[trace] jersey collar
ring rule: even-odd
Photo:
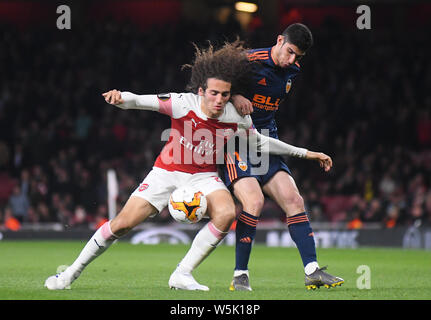
[[[272,47],[268,48],[269,53],[269,57],[268,61],[271,66],[274,67],[278,67],[275,63],[273,57],[273,48],[275,47]]]

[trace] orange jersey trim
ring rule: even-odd
[[[247,55],[250,61],[259,60],[265,60],[269,58],[269,55],[267,51],[257,51]]]
[[[235,180],[237,177],[237,171],[235,166],[235,162],[232,158],[230,154],[226,154],[225,158],[226,166],[228,173],[229,178],[231,182]]]

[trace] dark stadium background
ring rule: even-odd
[[[52,230],[90,232],[108,218],[106,175],[107,169],[114,168],[119,181],[118,209],[150,170],[162,146],[161,133],[170,123],[168,118],[151,112],[125,111],[106,105],[100,94],[114,88],[140,93],[179,92],[184,90],[188,75],[180,66],[192,60],[193,42],[205,46],[208,39],[217,45],[238,35],[251,47],[273,46],[278,33],[291,22],[307,23],[313,33],[316,42],[302,62],[303,71],[294,83],[289,97],[277,113],[280,138],[287,142],[332,155],[334,168],[327,175],[314,163],[302,160],[287,159],[306,203],[314,229],[372,232],[372,241],[386,245],[402,246],[407,234],[419,237],[413,246],[431,247],[431,110],[431,74],[429,37],[431,5],[416,1],[304,1],[274,0],[257,1],[259,8],[255,14],[239,14],[233,7],[234,1],[156,0],[148,1],[1,1],[0,6],[0,231],[3,238],[37,237],[38,232]],[[262,229],[280,229],[284,219],[282,211],[267,199],[260,225]],[[71,30],[56,29],[57,7],[63,4],[71,7]],[[356,8],[363,3],[371,8],[371,30],[358,30]],[[165,211],[143,225],[150,227],[164,225],[178,227]]]

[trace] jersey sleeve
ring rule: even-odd
[[[123,91],[125,92],[121,92],[121,98],[125,101],[121,104],[117,104],[116,106],[122,109],[134,109],[143,110],[154,111],[174,117],[182,114],[187,104],[185,97],[181,94],[176,93],[154,94],[138,95],[127,91]]]
[[[307,149],[294,146],[286,143],[277,139],[260,134],[257,130],[250,130],[248,136],[249,144],[250,148],[256,151],[278,155],[285,155],[297,157],[302,158],[306,157]]]
[[[237,134],[242,138],[248,138],[250,148],[256,151],[273,154],[280,155],[287,155],[302,158],[306,157],[307,149],[294,146],[283,142],[277,139],[263,135],[257,131],[253,124],[251,117],[249,115],[242,118],[242,121],[238,123],[238,130]]]
[[[238,130],[240,131],[244,130],[248,132],[248,131],[252,130],[251,131],[255,130],[255,128],[253,124],[252,119],[250,115],[245,115],[247,116],[242,117],[240,121],[238,123]]]
[[[253,123],[252,119],[250,115],[246,115],[246,116],[239,118],[241,119],[237,122],[238,126],[236,134],[238,136],[241,138],[248,139],[250,135],[254,135],[257,131]]]
[[[147,94],[149,95],[138,95],[124,90],[121,94],[121,98],[123,101],[123,103],[115,105],[120,108],[125,110],[132,109],[146,110],[153,111],[159,111],[160,107],[157,95]]]
[[[308,150],[304,148],[297,147],[286,143],[274,138],[266,136],[258,132],[254,126],[251,118],[249,115],[242,117],[238,123],[238,127],[236,135],[244,139],[248,139],[248,143],[251,150],[255,152],[261,152],[273,154],[278,155],[287,155],[301,158],[305,157]]]

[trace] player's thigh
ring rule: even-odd
[[[131,196],[134,196],[142,198],[146,200],[160,212],[168,205],[170,194],[180,185],[185,184],[189,175],[180,172],[170,171],[155,167],[148,174],[139,186],[134,191]]]
[[[146,200],[143,198],[135,196],[131,196],[128,200],[125,205],[120,212],[111,222],[110,226],[113,233],[119,236],[123,235],[129,231],[149,217],[149,216],[158,212],[158,210]]]
[[[304,202],[302,197],[292,176],[284,171],[279,171],[262,187],[263,191],[275,201],[283,210],[288,216],[291,216],[305,211]]]
[[[231,193],[226,189],[220,189],[212,192],[206,195],[207,202],[207,206],[208,214],[216,228],[222,231],[227,231],[230,227],[235,218],[235,205]]]
[[[260,216],[261,211],[264,204],[264,195],[262,191],[259,183],[256,178],[252,177],[244,177],[234,182],[233,186],[233,193],[234,195],[242,205],[244,211],[255,216]]]

